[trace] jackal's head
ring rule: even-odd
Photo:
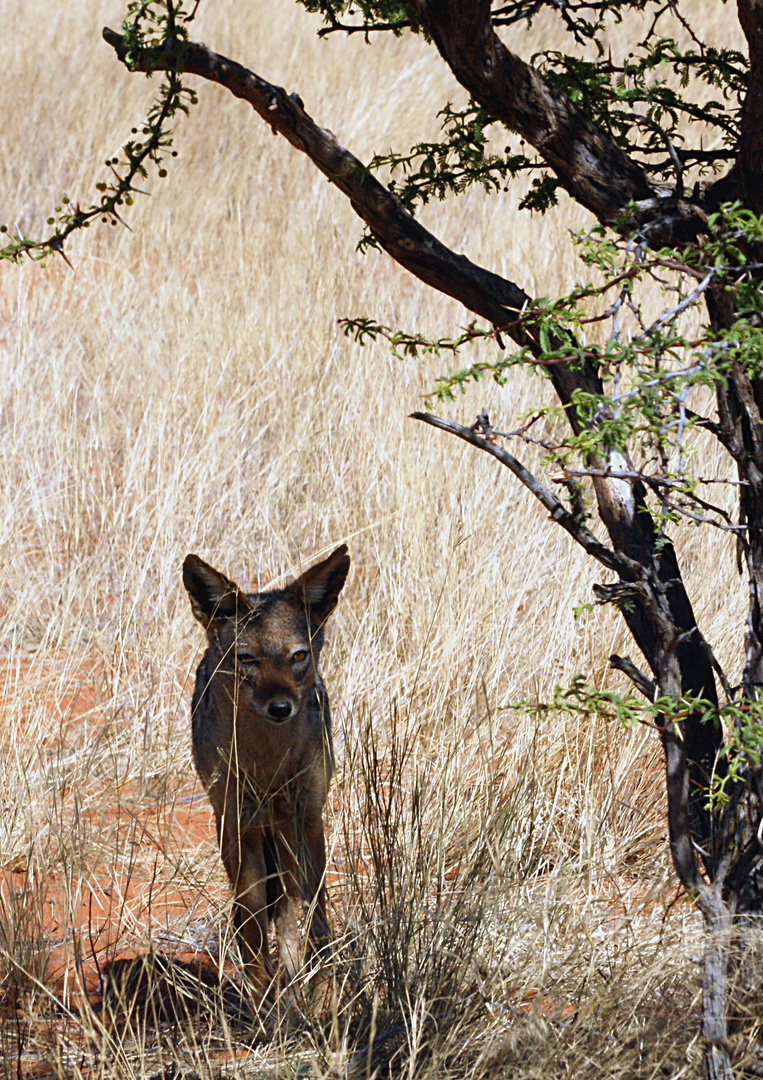
[[[350,560],[346,545],[341,545],[326,559],[312,567],[285,588],[254,594],[246,594],[232,581],[193,554],[187,556],[183,565],[183,579],[195,617],[205,627],[210,647],[213,651],[214,677],[233,679],[237,685],[236,696],[239,705],[253,709],[258,715],[273,723],[287,721],[298,714],[305,695],[315,686],[318,657],[323,644],[325,623],[336,605],[348,573]]]

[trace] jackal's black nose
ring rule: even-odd
[[[292,703],[285,700],[274,700],[269,703],[267,709],[269,716],[276,721],[283,721],[289,718],[292,713]]]

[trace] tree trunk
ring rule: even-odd
[[[705,1063],[708,1080],[735,1080],[729,1053],[727,1010],[728,960],[733,928],[733,914],[721,897],[719,886],[706,886],[702,891],[698,900],[698,905],[702,913],[705,927],[705,944],[701,965],[702,987],[702,1031],[705,1042]]]

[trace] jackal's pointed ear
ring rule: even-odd
[[[190,598],[193,613],[197,620],[208,630],[214,622],[237,616],[249,608],[248,600],[235,583],[193,554],[188,554],[183,563],[183,581]]]
[[[325,621],[334,609],[346,580],[350,564],[350,558],[346,545],[341,545],[326,559],[310,568],[292,584],[291,589],[303,604],[313,624],[320,625]]]

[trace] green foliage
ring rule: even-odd
[[[148,48],[163,47],[172,50],[176,65],[169,70],[143,122],[131,130],[132,137],[125,142],[119,155],[105,161],[110,175],[95,185],[101,199],[84,207],[65,194],[46,223],[54,228],[52,234],[39,241],[21,234],[0,249],[0,258],[18,263],[26,256],[45,265],[44,259],[53,251],[68,261],[64,249],[68,237],[100,217],[102,223],[114,225],[122,221],[120,207],[133,205],[134,194],[143,194],[135,185],[136,181],[148,178],[151,166],[160,180],[167,177],[166,158],[175,156],[170,124],[179,113],[187,113],[197,99],[194,91],[183,85],[179,74],[182,70],[182,44],[188,37],[187,23],[193,19],[197,4],[188,12],[182,2],[166,3],[155,0],[130,0],[123,25],[128,66],[134,65],[137,53]],[[8,225],[1,225],[0,234],[9,235]]]
[[[629,729],[641,725],[653,727],[657,733],[672,725],[679,725],[690,717],[707,724],[721,724],[726,734],[725,744],[721,752],[724,767],[716,769],[708,794],[708,807],[726,805],[734,796],[735,791],[752,770],[759,770],[763,759],[763,700],[730,701],[717,708],[706,701],[687,695],[681,697],[663,696],[651,703],[636,695],[600,690],[587,683],[583,676],[576,676],[569,687],[556,687],[550,702],[526,701],[507,707],[516,711],[526,711],[542,720],[550,716],[564,715],[579,724],[598,717]]]
[[[674,38],[646,36],[621,63],[600,59],[592,61],[554,51],[544,53],[532,58],[540,71],[597,123],[608,131],[626,151],[636,150],[649,159],[660,154],[660,160],[646,160],[644,167],[659,176],[671,176],[675,166],[666,150],[671,142],[681,163],[695,163],[704,168],[719,164],[729,156],[721,150],[708,152],[683,147],[684,138],[678,127],[686,118],[705,124],[719,132],[723,149],[729,151],[738,140],[741,100],[746,88],[745,58],[737,51],[728,49],[681,47]],[[693,81],[717,91],[718,96],[696,101],[687,96],[690,75]],[[600,40],[593,36],[591,40],[601,50]],[[673,76],[674,85],[669,85],[668,76]]]
[[[462,334],[454,338],[446,338],[431,340],[423,336],[394,330],[390,327],[378,324],[371,319],[361,318],[344,318],[339,321],[345,335],[354,339],[361,345],[382,338],[389,341],[392,354],[399,360],[419,358],[424,355],[433,355],[440,356],[448,353],[455,354],[463,345],[473,341],[497,337],[497,331],[477,328],[475,322],[471,322]]]
[[[651,0],[572,0],[560,6],[555,0],[518,0],[494,5],[493,23],[498,27],[532,21],[544,8],[556,14],[576,51],[546,50],[531,57],[535,68],[630,153],[638,153],[647,172],[683,183],[683,169],[715,170],[732,157],[738,139],[741,102],[747,86],[747,59],[738,50],[707,45],[698,37],[681,5]],[[489,191],[498,191],[519,173],[540,170],[518,206],[543,213],[555,205],[559,183],[538,157],[507,145],[502,154],[488,150],[486,129],[494,120],[471,102],[461,109],[449,103],[438,113],[443,119],[443,138],[438,142],[419,142],[407,151],[391,150],[372,159],[371,167],[391,169],[390,187],[412,213],[418,204],[463,193],[476,182]],[[393,0],[298,0],[307,10],[323,17],[324,27],[318,34],[362,32],[369,43],[377,32],[422,32],[414,5]],[[611,46],[606,56],[603,41],[630,11],[646,15],[646,31],[641,40],[629,44],[628,54],[613,57]],[[721,144],[712,150],[687,145],[681,126],[688,120],[718,132]],[[376,245],[365,237],[360,248]]]
[[[406,209],[413,213],[419,203],[426,204],[433,198],[442,200],[451,194],[459,195],[475,184],[479,184],[488,192],[501,190],[508,180],[522,171],[535,167],[524,153],[512,153],[508,146],[502,156],[488,150],[487,128],[494,120],[472,101],[463,110],[454,109],[449,102],[437,115],[442,118],[443,140],[434,143],[426,142],[417,143],[408,153],[390,153],[374,156],[370,163],[370,169],[388,168],[393,175],[388,188],[398,196]],[[395,177],[399,171],[401,179]]]
[[[557,192],[562,186],[555,176],[546,172],[542,177],[533,177],[530,187],[519,203],[519,209],[528,209],[543,213],[557,205]]]
[[[438,378],[428,400],[451,401],[471,384],[487,378],[503,386],[511,369],[520,366],[548,377],[560,361],[575,369],[589,363],[602,377],[602,393],[575,390],[572,400],[580,421],[577,432],[556,423],[546,438],[538,434],[538,421],[552,422],[564,414],[560,405],[533,410],[533,437],[524,427],[510,434],[547,448],[546,463],[575,481],[598,473],[614,451],[628,460],[627,479],[640,479],[654,496],[653,513],[658,520],[709,523],[730,531],[744,531],[702,489],[725,481],[696,475],[692,433],[717,426],[698,409],[717,384],[725,382],[733,364],[743,364],[751,378],[763,377],[763,261],[763,220],[737,204],[727,205],[710,217],[711,234],[704,245],[687,251],[672,250],[648,251],[644,245],[617,236],[599,226],[577,239],[582,261],[598,277],[553,300],[541,298],[519,315],[512,332],[527,339],[527,345],[477,360]],[[493,337],[502,346],[502,333],[471,325],[458,337],[435,339],[379,325],[368,319],[344,319],[341,325],[361,343],[381,336],[389,341],[393,353],[400,359],[429,354],[454,356]],[[708,326],[697,332],[707,289],[719,284],[732,293],[737,316],[729,328],[713,333]],[[644,285],[655,282],[664,297],[665,307],[647,316],[643,308]],[[593,328],[597,338],[587,340]]]
[[[374,29],[388,30],[398,36],[407,28],[417,32],[421,29],[414,5],[401,0],[298,0],[309,12],[322,15],[328,32],[339,30],[351,31],[360,30],[365,32]],[[347,15],[353,19],[349,25],[342,21]],[[356,20],[359,14],[361,21]]]
[[[575,54],[552,49],[536,54],[531,61],[544,76],[601,127],[608,131],[624,150],[644,156],[643,167],[657,176],[673,178],[678,160],[680,166],[695,165],[704,170],[715,168],[731,157],[738,140],[741,104],[747,85],[747,59],[737,50],[706,45],[696,34],[686,13],[690,6],[641,0],[620,3],[570,4],[562,18],[579,51]],[[621,22],[627,11],[639,11],[650,16],[644,38],[630,45],[626,56],[613,56],[611,44],[606,56],[603,42],[606,31]],[[686,146],[680,127],[688,119],[718,132],[722,146],[713,150]],[[707,88],[712,95],[693,96]]]
[[[658,711],[656,706],[633,694],[622,694],[612,691],[603,691],[590,686],[581,675],[574,677],[569,687],[556,687],[549,702],[525,700],[506,707],[513,711],[526,711],[542,720],[551,715],[565,715],[578,722],[592,719],[594,715],[617,723],[626,728],[631,728],[642,724],[653,725]]]

